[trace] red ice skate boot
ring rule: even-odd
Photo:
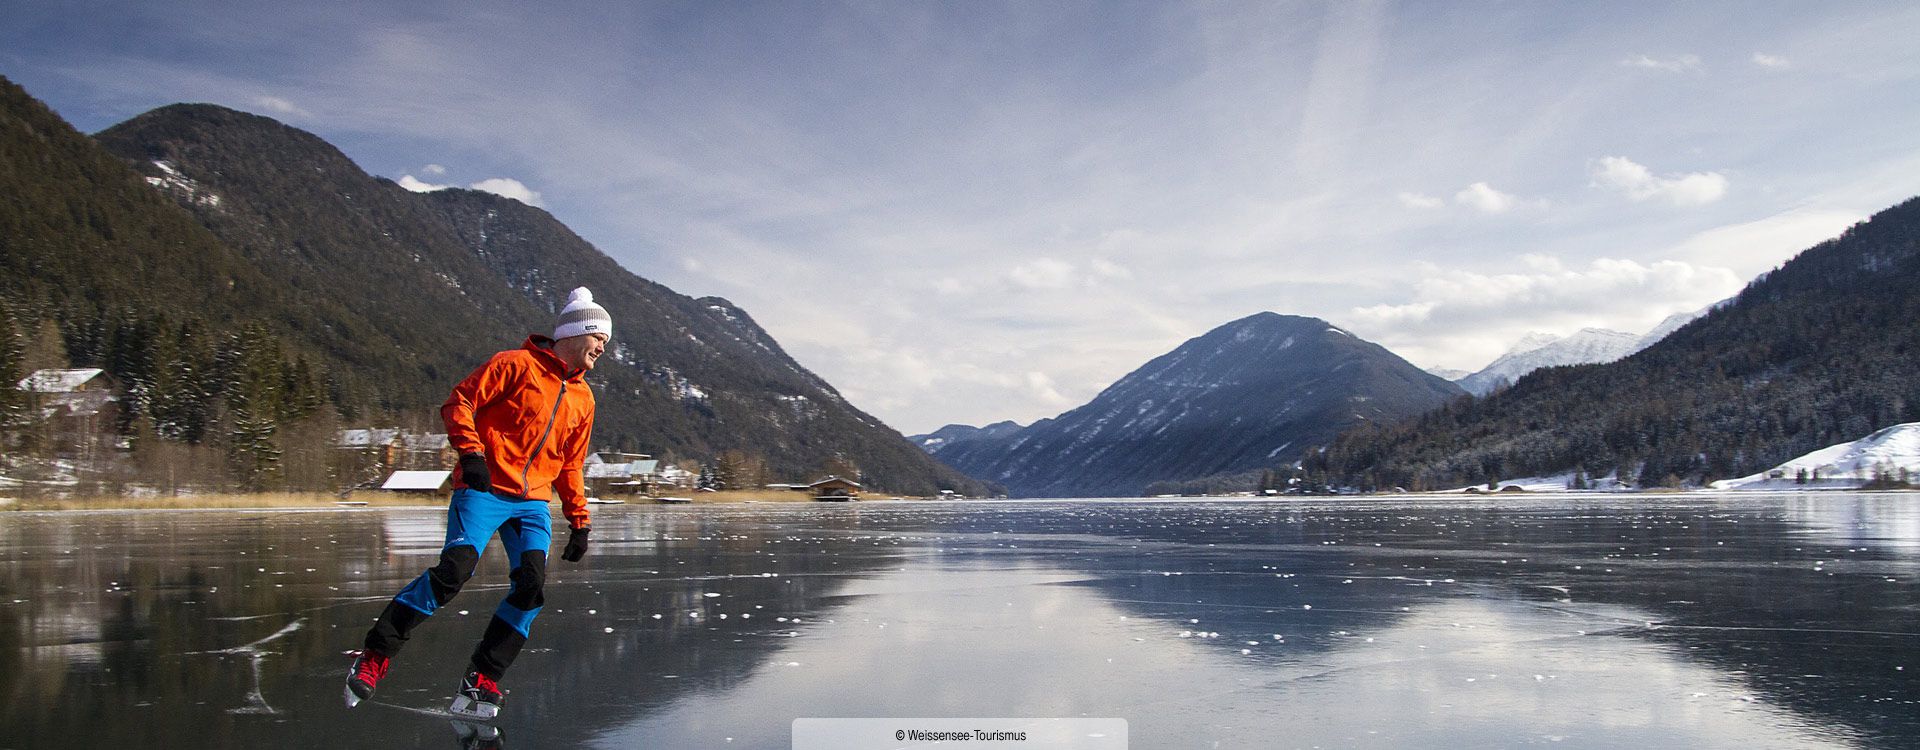
[[[388,673],[391,657],[370,651],[355,652],[356,657],[351,667],[346,681],[345,700],[349,708],[357,706],[359,702],[372,696],[380,680]]]

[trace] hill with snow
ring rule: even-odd
[[[1887,427],[1859,440],[1834,445],[1811,452],[1766,471],[1743,477],[1715,482],[1711,486],[1716,489],[1739,490],[1829,488],[1854,489],[1883,474],[1898,478],[1903,471],[1910,476],[1920,476],[1920,421]]]

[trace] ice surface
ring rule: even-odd
[[[783,746],[795,716],[1124,715],[1139,747],[1272,747],[1271,724],[1246,717],[1289,715],[1286,746],[1519,746],[1553,741],[1585,747],[1818,747],[1920,744],[1920,718],[1898,709],[1920,698],[1903,669],[1917,654],[1910,613],[1920,608],[1920,509],[1893,496],[1828,493],[1815,499],[1748,495],[1397,502],[1363,498],[1331,501],[907,503],[841,507],[610,507],[595,518],[609,542],[580,565],[554,564],[533,637],[503,684],[513,691],[500,719],[516,745],[608,747]],[[337,693],[346,658],[391,594],[435,560],[412,551],[445,514],[400,509],[332,514],[10,514],[0,525],[0,550],[11,559],[0,648],[19,655],[17,699],[0,710],[15,744],[231,747],[341,745],[445,746],[447,728],[401,710],[342,712]],[[378,699],[399,705],[442,710],[487,617],[438,617],[421,626]],[[488,612],[507,591],[507,561],[493,544],[452,611]]]

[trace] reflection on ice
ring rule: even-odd
[[[1567,741],[1583,747],[1823,747],[1847,733],[1808,729],[1789,711],[1768,705],[1738,678],[1693,662],[1667,644],[1635,637],[1654,614],[1610,605],[1544,607],[1526,601],[1405,594],[1406,605],[1385,618],[1261,609],[1217,617],[1229,631],[1170,630],[1169,621],[1189,626],[1212,618],[1144,618],[1107,600],[1077,572],[1030,567],[993,569],[920,564],[870,579],[837,598],[832,618],[754,669],[723,693],[690,695],[594,737],[596,747],[705,746],[726,734],[749,746],[777,746],[786,728],[764,717],[965,716],[1127,716],[1141,747],[1182,746],[1216,740],[1224,747],[1267,747],[1276,726],[1249,718],[1284,716],[1283,746],[1485,746]],[[1247,632],[1278,624],[1298,635],[1289,649],[1286,634]],[[1231,651],[1195,639],[1231,642]]]
[[[1110,716],[1127,718],[1136,747],[1417,747],[1549,744],[1565,747],[1904,747],[1920,744],[1919,693],[1905,667],[1920,663],[1917,512],[1894,496],[1836,494],[1804,497],[1534,498],[1407,504],[1386,501],[957,503],[854,506],[608,507],[596,514],[596,547],[584,564],[551,566],[547,609],[513,674],[502,722],[518,747],[780,747],[797,716]],[[443,745],[456,739],[437,718],[503,582],[507,564],[493,544],[472,585],[417,636],[381,688],[380,701],[404,710],[345,712],[336,682],[368,621],[439,549],[440,510],[323,513],[0,515],[0,551],[16,562],[0,571],[0,650],[16,660],[0,671],[0,716],[15,747]]]

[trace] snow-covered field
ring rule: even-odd
[[[1814,488],[1856,488],[1873,479],[1878,471],[1898,476],[1902,470],[1920,479],[1920,422],[1897,425],[1880,430],[1862,439],[1817,450],[1782,464],[1768,471],[1740,478],[1715,482],[1711,487],[1718,490],[1784,490]],[[1803,470],[1807,475],[1804,483],[1799,476]]]

